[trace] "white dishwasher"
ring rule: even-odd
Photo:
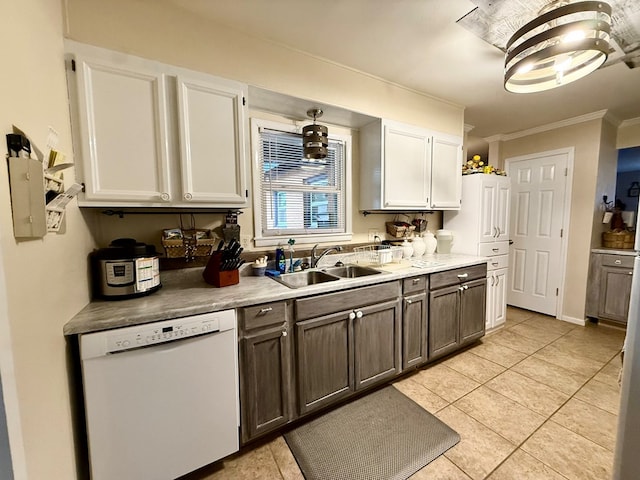
[[[217,312],[81,335],[79,339],[91,476],[93,480],[171,480],[237,451],[239,447],[239,413],[236,316],[233,310]]]

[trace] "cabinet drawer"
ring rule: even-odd
[[[286,302],[274,302],[271,303],[242,308],[241,313],[243,320],[243,328],[247,330],[264,327],[271,325],[280,324],[286,321]]]
[[[487,263],[487,268],[489,271],[503,268],[507,268],[509,263],[509,255],[500,255],[491,258]]]
[[[432,290],[469,281],[480,278],[484,278],[486,276],[487,266],[485,262],[484,264],[470,266],[432,274],[430,276],[430,290]]]
[[[503,255],[508,254],[509,248],[509,244],[508,240],[503,242],[498,242],[480,243],[478,247],[478,254],[481,256],[488,256]]]
[[[615,266],[627,268],[633,268],[635,256],[617,255],[612,255],[606,254],[602,255],[601,264],[603,266]]]
[[[341,311],[348,310],[373,304],[396,298],[401,295],[400,282],[396,281],[377,285],[310,297],[296,300],[296,320],[298,321],[330,314]]]
[[[425,275],[422,276],[407,278],[403,280],[403,291],[404,295],[412,293],[426,290],[428,286],[428,277]]]

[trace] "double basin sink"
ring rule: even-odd
[[[344,278],[355,278],[377,274],[381,274],[381,271],[368,267],[357,265],[346,265],[342,266],[324,268],[321,270],[308,270],[280,275],[272,278],[278,282],[292,289],[323,283],[337,281]]]

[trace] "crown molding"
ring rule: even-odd
[[[487,143],[491,143],[497,141],[501,141],[505,140],[505,135],[503,134],[499,134],[488,137],[485,137],[484,139]]]
[[[466,124],[465,122],[464,126],[464,130],[466,134],[467,133],[474,129],[475,127],[474,125]]]
[[[621,121],[619,125],[619,128],[631,127],[632,126],[640,124],[640,117],[635,117],[637,118],[628,119]]]

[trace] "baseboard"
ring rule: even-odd
[[[577,318],[567,316],[563,316],[557,319],[559,319],[559,320],[578,325],[583,326],[587,325],[585,319]]]

